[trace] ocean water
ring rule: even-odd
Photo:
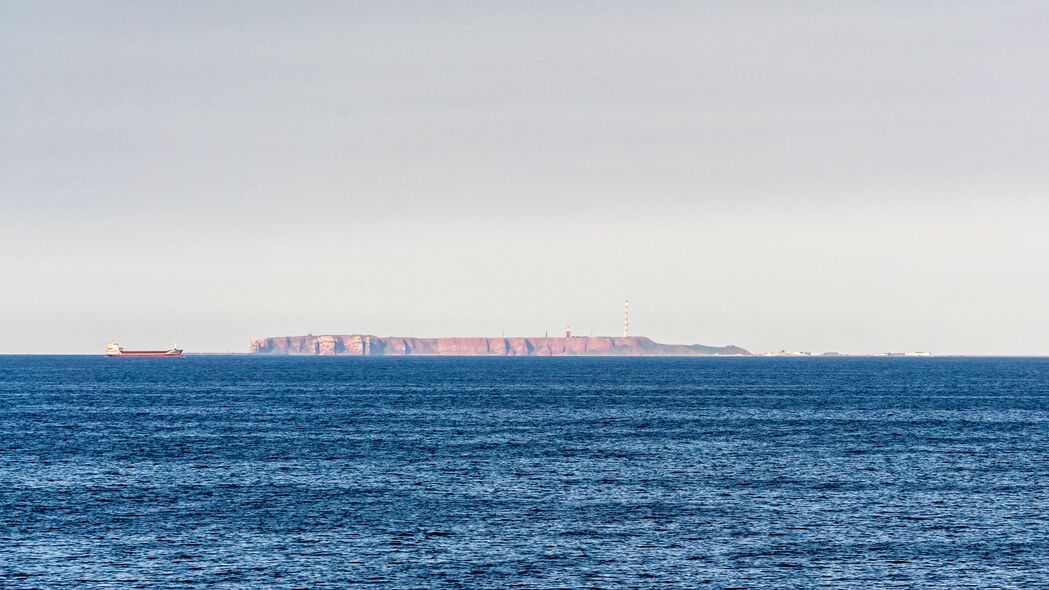
[[[330,588],[357,586],[422,588],[591,587],[730,588],[1049,587],[1049,360],[1038,359],[298,358],[232,356],[173,359],[109,359],[101,357],[0,357],[0,588],[131,588],[135,587]]]

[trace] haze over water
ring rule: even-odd
[[[1049,174],[1049,76],[1049,8],[1045,2],[528,2],[45,2],[0,2],[0,353],[96,353],[114,338],[134,350],[182,345],[189,351],[244,351],[251,337],[313,333],[358,333],[385,336],[539,336],[571,324],[578,334],[619,335],[623,298],[634,302],[633,332],[660,342],[857,353],[930,350],[942,354],[1047,354]]]
[[[10,588],[154,587],[172,585],[233,588],[450,587],[635,587],[1032,588],[1049,582],[1049,458],[1049,361],[1041,359],[375,358],[205,357],[135,361],[89,357],[0,357],[0,586]]]

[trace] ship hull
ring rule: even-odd
[[[107,356],[117,358],[131,357],[136,358],[179,358],[183,356],[181,351],[176,352],[164,351],[142,351],[138,352],[132,351],[126,351],[118,353],[108,353]]]

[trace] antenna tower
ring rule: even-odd
[[[624,320],[623,337],[629,337],[629,299],[627,298],[624,303]]]

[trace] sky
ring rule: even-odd
[[[554,335],[570,325],[576,335],[620,335],[623,300],[630,297],[632,333],[668,343],[736,344],[752,351],[930,351],[943,354],[1049,354],[1049,3],[1020,1],[838,2],[194,2],[63,2],[0,0],[0,353],[99,353],[114,338],[130,349],[180,345],[188,351],[244,352],[251,337],[313,333],[437,336]]]

